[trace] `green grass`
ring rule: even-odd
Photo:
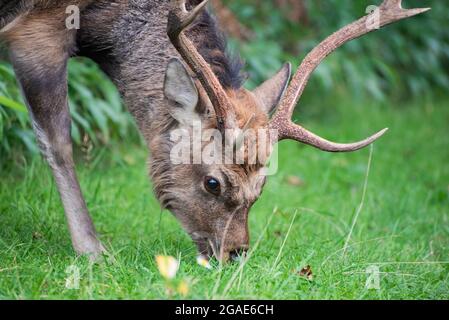
[[[25,159],[19,157],[15,163],[0,167],[0,298],[27,299],[116,299],[140,299],[167,298],[165,283],[157,271],[154,257],[158,254],[172,255],[182,260],[177,279],[190,281],[189,298],[293,299],[449,299],[449,110],[446,97],[438,102],[424,101],[413,105],[397,103],[393,106],[368,103],[362,106],[328,101],[299,106],[303,124],[324,136],[343,141],[359,138],[385,126],[392,128],[388,134],[373,147],[369,178],[365,180],[370,149],[350,154],[328,154],[291,142],[280,144],[280,172],[270,179],[261,198],[252,210],[250,218],[253,252],[249,260],[243,267],[235,263],[210,271],[198,266],[195,261],[196,253],[192,243],[169,212],[162,212],[152,193],[145,165],[146,152],[139,146],[119,146],[114,149],[94,149],[88,164],[80,156],[78,172],[89,208],[103,241],[114,255],[117,262],[90,265],[85,258],[76,258],[72,250],[60,202],[49,171],[41,158]],[[81,269],[81,284],[78,291],[65,288],[66,270],[71,264]],[[366,269],[372,265],[380,267],[380,290],[365,289]],[[309,264],[313,272],[313,281],[299,277],[296,271]],[[353,218],[361,202],[365,182],[366,194],[357,221]],[[295,186],[288,182],[291,175],[299,177],[303,183]],[[347,250],[342,250],[350,233]]]

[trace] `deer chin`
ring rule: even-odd
[[[199,255],[207,258],[208,259],[215,257],[219,261],[220,244],[213,240],[215,237],[211,232],[194,230],[196,229],[192,227],[192,223],[190,223],[183,217],[182,210],[178,210],[178,208],[173,206],[167,206],[166,208],[177,218],[184,230],[191,238],[195,244]]]
[[[215,237],[209,233],[199,231],[201,232],[194,232],[190,233],[191,238],[195,243],[198,249],[199,255],[206,257],[209,259],[214,258],[223,263],[227,263],[230,259],[230,253],[222,249],[219,241],[213,240]]]
[[[210,234],[206,232],[197,231],[195,232],[190,233],[190,235],[195,244],[196,244],[198,251],[199,254],[209,258],[215,257],[218,259],[218,255],[219,249],[218,245],[213,241],[210,239],[214,238]]]

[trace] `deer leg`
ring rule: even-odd
[[[43,154],[51,168],[62,202],[67,220],[73,246],[77,254],[87,254],[94,259],[100,256],[104,249],[97,237],[95,229],[80,188],[76,174],[72,151],[71,130],[71,119],[69,111],[67,95],[67,62],[70,55],[66,52],[69,42],[68,37],[60,38],[47,36],[46,47],[33,47],[33,41],[22,42],[26,39],[20,36],[16,37],[21,40],[10,44],[11,59],[24,95],[37,139]],[[31,36],[28,31],[27,36]]]

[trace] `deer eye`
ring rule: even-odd
[[[219,195],[221,190],[219,181],[213,177],[207,176],[204,181],[204,185],[207,191],[217,196]]]

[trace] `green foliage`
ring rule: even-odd
[[[125,138],[132,127],[132,119],[130,114],[125,110],[120,96],[116,88],[113,84],[100,70],[94,63],[88,60],[82,60],[82,62],[73,62],[69,64],[69,104],[71,108],[71,116],[74,121],[74,125],[72,129],[72,135],[76,143],[80,143],[82,134],[88,134],[93,142],[107,144],[114,138]]]
[[[116,88],[94,63],[85,59],[75,59],[69,63],[69,101],[72,120],[72,137],[75,144],[80,146],[87,138],[95,144],[107,144],[113,139],[117,140],[129,136],[129,132],[134,132],[133,122],[131,117],[124,107]],[[38,149],[32,132],[28,113],[18,87],[15,76],[11,65],[4,61],[0,61],[0,155],[9,154],[13,147],[23,146],[28,152],[37,153]]]
[[[12,148],[19,141],[28,148],[27,149],[33,152],[37,152],[37,148],[34,141],[31,130],[29,128],[29,121],[27,111],[25,107],[19,90],[16,84],[15,75],[10,65],[5,62],[0,62],[0,155],[9,154]]]
[[[313,95],[318,97],[334,88],[345,87],[356,98],[374,98],[380,101],[388,96],[413,97],[429,94],[436,90],[449,90],[449,6],[446,1],[429,0],[425,1],[404,1],[404,7],[432,7],[431,11],[420,16],[396,23],[362,38],[351,42],[338,50],[317,69],[312,80]],[[226,1],[244,24],[255,32],[255,38],[246,43],[238,45],[247,61],[251,77],[250,87],[260,82],[274,72],[284,61],[290,61],[297,65],[305,55],[320,41],[343,26],[364,15],[368,7],[373,1],[351,1],[332,0],[320,1],[304,0],[307,7],[310,23],[306,25],[289,21],[284,13],[279,10],[275,1],[261,1],[247,0],[233,1]],[[373,3],[380,4],[380,0]]]

